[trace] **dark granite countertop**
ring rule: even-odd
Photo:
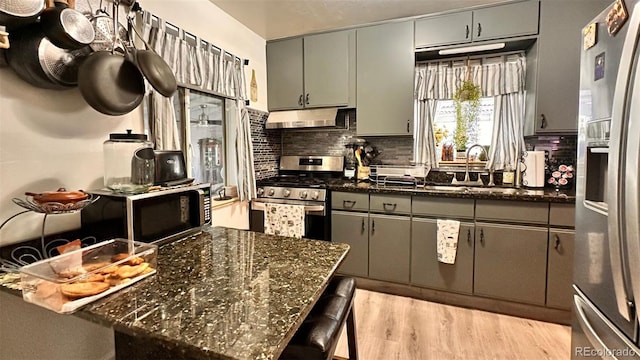
[[[387,194],[443,197],[500,200],[539,201],[559,203],[575,203],[575,192],[567,192],[563,191],[557,192],[553,189],[546,188],[538,190],[494,187],[475,187],[453,186],[428,186],[424,188],[416,188],[409,186],[382,186],[367,182],[355,182],[352,180],[344,180],[331,183],[329,187],[332,191],[355,192],[360,192],[376,194]]]
[[[113,328],[130,336],[140,336],[164,345],[166,349],[186,354],[193,358],[230,359],[273,359],[278,357],[323,291],[350,248],[345,244],[274,236],[247,231],[224,228],[209,228],[201,234],[164,245],[159,249],[157,274],[82,308],[73,315]],[[18,291],[2,288],[18,295]]]

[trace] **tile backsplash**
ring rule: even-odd
[[[277,175],[278,171],[279,157],[281,153],[281,135],[279,130],[265,130],[264,125],[269,113],[253,109],[248,109],[250,120],[253,145],[254,155],[254,164],[256,180],[260,180]]]

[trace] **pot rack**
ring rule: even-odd
[[[83,200],[66,204],[56,202],[36,203],[31,196],[26,196],[25,200],[17,198],[12,198],[13,202],[26,210],[21,211],[13,215],[0,224],[0,230],[13,219],[23,214],[31,212],[44,214],[41,230],[40,244],[40,248],[28,245],[22,245],[15,248],[11,251],[11,259],[4,259],[0,257],[0,271],[9,272],[19,272],[21,267],[37,261],[45,259],[53,256],[53,250],[58,246],[71,242],[66,239],[56,239],[45,245],[45,230],[46,220],[48,215],[65,214],[75,213],[98,200],[101,196],[95,196],[90,193],[88,198]],[[84,244],[90,242],[95,243],[96,239],[91,237],[80,240]]]

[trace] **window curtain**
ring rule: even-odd
[[[495,97],[494,116],[494,127],[491,148],[487,168],[493,170],[502,170],[508,165],[514,169],[524,147],[523,127],[524,123],[524,105],[526,66],[526,57],[522,54],[514,54],[509,56],[487,57],[481,64],[476,59],[467,66],[467,62],[463,61],[456,62],[448,61],[420,63],[416,65],[416,100],[419,104],[423,102],[452,99],[454,94],[465,79],[470,78],[473,83],[480,86],[483,97]],[[424,111],[425,116],[419,116],[416,128],[421,130],[415,134],[418,144],[429,142],[435,144],[432,125],[435,106],[432,113]],[[429,150],[420,152],[416,145],[415,153],[416,157],[416,162],[428,152],[431,157]],[[428,150],[430,146],[420,145]]]
[[[250,200],[256,196],[253,150],[249,117],[245,102],[246,92],[243,60],[193,36],[188,37],[184,30],[169,25],[163,20],[146,11],[142,11],[142,36],[149,44],[167,63],[173,71],[179,84],[202,90],[235,100],[236,108],[231,119],[227,119],[227,125],[235,129],[230,140],[235,144],[235,154],[238,167],[237,171],[238,193],[240,200]],[[179,149],[179,131],[175,117],[175,111],[172,100],[164,97],[148,85],[152,117],[150,128],[158,149]],[[167,31],[170,26],[172,31]]]
[[[418,165],[429,167],[438,167],[439,160],[436,155],[434,131],[433,128],[433,122],[436,110],[437,100],[433,97],[433,93],[429,94],[427,93],[433,90],[433,84],[435,81],[435,73],[428,70],[427,64],[417,65],[415,72],[415,89],[416,109],[415,114],[417,115],[416,124],[414,131],[414,162]]]

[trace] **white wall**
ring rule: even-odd
[[[87,105],[77,89],[61,91],[39,89],[26,83],[16,76],[9,67],[0,67],[0,224],[23,209],[12,202],[12,198],[24,198],[24,191],[38,192],[55,190],[62,186],[70,190],[102,188],[103,165],[102,144],[112,132],[123,132],[127,129],[142,133],[142,111],[138,109],[124,116],[113,117],[100,114]],[[265,40],[242,25],[207,0],[141,0],[143,8],[188,31],[240,57],[251,60],[247,70],[247,84],[250,80],[251,69],[255,69],[259,88],[258,103],[252,103],[251,107],[266,111],[266,75]],[[0,232],[0,246],[40,236],[43,215],[30,213],[13,218]],[[79,214],[47,216],[46,233],[60,232],[80,227]]]

